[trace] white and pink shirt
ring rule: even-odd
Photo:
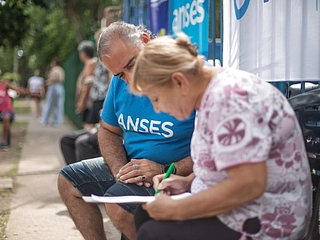
[[[194,164],[194,172],[196,176],[192,184],[191,192],[195,193],[202,191],[224,180],[227,176],[226,169],[240,164],[266,162],[268,179],[266,191],[261,197],[228,213],[219,215],[218,219],[235,231],[242,232],[244,222],[248,219],[258,217],[261,223],[261,230],[250,237],[254,239],[298,239],[304,235],[311,215],[311,203],[312,199],[310,171],[301,130],[293,109],[280,91],[270,84],[246,72],[230,69],[224,69],[211,80],[202,98],[202,102],[197,114],[194,133],[191,144],[191,153]]]

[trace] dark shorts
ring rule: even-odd
[[[2,112],[0,110],[0,121],[2,122],[3,121],[3,117],[5,114],[9,114],[10,116],[10,121],[12,122],[14,119],[14,112],[10,111],[6,111]]]
[[[87,108],[83,110],[85,111],[82,112],[82,120],[83,122],[87,122],[87,118],[89,111],[89,109]]]
[[[41,93],[37,92],[33,93],[31,93],[32,95],[31,94],[31,99],[35,100],[39,102],[41,99],[42,98]]]
[[[150,196],[154,195],[154,191],[153,187],[145,188],[147,187],[141,187],[135,184],[127,184],[120,182],[116,182],[111,172],[105,163],[103,157],[86,160],[68,165],[61,170],[60,174],[64,176],[68,181],[72,183],[77,190],[84,196],[89,196],[92,194],[100,196],[106,195],[107,196],[118,196],[131,195],[146,196]],[[136,204],[118,204],[123,208],[129,212],[134,214],[134,211],[138,205]]]

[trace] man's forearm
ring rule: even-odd
[[[193,172],[193,162],[190,156],[187,157],[175,162],[176,173],[177,175],[186,176]]]
[[[98,133],[98,139],[99,143],[100,151],[104,159],[111,171],[114,176],[117,174],[121,167],[125,165],[127,162],[127,158],[124,147],[123,146],[123,140],[120,136],[100,127]]]

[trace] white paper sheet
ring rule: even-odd
[[[150,202],[154,200],[155,200],[155,196],[115,196],[117,197],[109,196],[100,196],[92,195],[90,196],[83,196],[84,201],[90,203],[143,203]],[[172,195],[171,198],[175,200],[184,198],[189,196],[192,194],[187,192],[188,193],[185,193],[177,195]]]

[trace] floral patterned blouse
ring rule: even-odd
[[[307,226],[311,216],[311,203],[312,199],[310,171],[301,131],[294,112],[290,105],[281,92],[270,84],[249,73],[238,70],[224,69],[211,80],[202,98],[201,104],[196,117],[195,128],[191,144],[191,153],[194,164],[194,172],[196,176],[192,184],[191,192],[195,193],[206,189],[222,181],[227,177],[226,169],[240,164],[266,162],[268,179],[265,193],[259,198],[230,212],[217,216],[220,220],[230,228],[247,235],[242,231],[245,220],[256,217],[260,220],[261,230],[253,235],[248,234],[254,239],[298,239],[305,234]]]

